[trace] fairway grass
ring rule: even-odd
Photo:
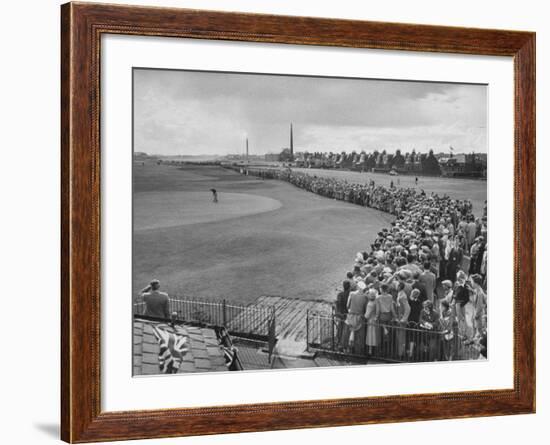
[[[153,278],[159,278],[163,289],[173,296],[189,296],[213,299],[225,298],[232,302],[250,303],[262,295],[279,295],[298,298],[332,300],[346,273],[352,266],[356,251],[368,249],[378,232],[393,220],[392,216],[379,211],[321,197],[280,181],[263,181],[217,167],[186,167],[182,170],[171,166],[148,164],[134,168],[134,191],[133,282],[134,296]],[[220,204],[212,204],[209,190],[212,186],[219,192]],[[181,199],[185,206],[178,206]]]

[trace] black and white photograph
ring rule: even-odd
[[[133,376],[347,366],[384,366],[488,359],[487,218],[487,85],[482,84],[228,72],[133,68],[132,265],[132,347]]]

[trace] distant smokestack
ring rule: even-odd
[[[249,160],[249,151],[248,138],[246,138],[246,161],[248,164]]]
[[[293,126],[291,122],[290,127],[290,154],[292,160],[294,156],[293,139]]]

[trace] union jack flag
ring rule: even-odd
[[[236,359],[237,350],[238,349],[233,346],[229,347],[223,346],[222,348],[223,350],[225,362],[226,366],[230,369],[234,364],[235,359]]]
[[[171,329],[167,326],[153,326],[153,330],[160,347],[159,356],[159,364],[160,372],[168,374],[176,373],[181,365],[183,358],[189,349],[188,344],[188,337],[175,332],[169,332],[168,329]]]

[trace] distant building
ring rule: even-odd
[[[481,178],[486,177],[487,171],[487,158],[486,154],[480,154],[472,153],[470,154],[458,154],[445,158],[440,158],[439,161],[441,167],[442,175],[449,177],[466,177]]]

